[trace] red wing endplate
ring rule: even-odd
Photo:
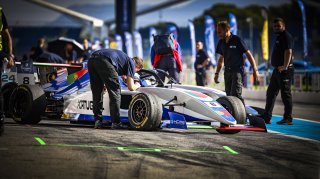
[[[248,115],[247,116],[250,122],[250,125],[222,125],[221,127],[217,128],[217,130],[222,131],[250,131],[263,132],[267,132],[267,130],[265,122],[262,118],[256,116]]]
[[[251,126],[245,125],[244,125],[234,125],[230,126],[222,126],[218,128],[217,129],[217,130],[224,131],[250,131],[263,132],[267,132],[267,129]]]

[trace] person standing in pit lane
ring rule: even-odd
[[[12,47],[12,39],[8,29],[8,26],[6,18],[1,6],[0,7],[0,68],[1,66],[0,72],[0,76],[2,76],[2,74],[1,72],[4,67],[5,63],[6,64],[8,65],[4,68],[10,68],[14,66],[14,57]],[[1,91],[0,92],[0,103],[1,107],[0,112],[0,135],[3,133],[4,129],[4,114],[3,107],[4,101]],[[1,81],[0,79],[0,87],[2,86]]]
[[[197,51],[196,58],[194,65],[196,76],[196,82],[197,86],[205,86],[206,80],[206,66],[209,62],[210,60],[208,55],[203,49],[203,44],[201,41],[197,41],[196,43],[196,47]]]
[[[257,79],[259,74],[256,66],[255,61],[251,53],[248,49],[246,45],[240,37],[233,35],[230,31],[230,24],[226,21],[220,21],[217,25],[217,33],[220,39],[217,45],[216,53],[220,55],[218,62],[216,71],[214,79],[216,83],[219,83],[219,79],[218,81],[220,71],[224,63],[225,68],[224,71],[225,89],[227,96],[235,96],[239,98],[245,105],[244,100],[242,97],[242,90],[243,82],[242,78],[244,71],[244,65],[243,54],[246,55],[250,63],[253,68],[253,75],[255,82]]]
[[[277,36],[273,49],[271,57],[271,64],[274,68],[271,76],[270,83],[267,90],[266,99],[265,112],[262,116],[266,124],[271,124],[271,119],[275,101],[280,89],[282,99],[284,106],[284,112],[283,119],[277,122],[277,124],[292,125],[293,123],[292,111],[293,105],[292,106],[291,83],[293,78],[294,70],[292,63],[293,45],[293,40],[292,36],[285,28],[285,21],[281,18],[276,18],[273,22],[273,28],[274,32]]]

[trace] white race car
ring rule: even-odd
[[[226,96],[224,92],[210,88],[187,85],[174,84],[172,80],[170,84],[165,85],[156,74],[164,72],[160,70],[140,70],[140,83],[143,86],[136,91],[130,91],[125,87],[122,88],[121,95],[121,109],[120,111],[121,121],[129,123],[131,128],[139,130],[155,130],[161,127],[166,127],[187,128],[186,122],[207,123],[215,125],[217,131],[221,133],[236,133],[242,130],[260,131],[267,132],[263,119],[257,117],[258,112],[248,106],[245,108],[242,102],[238,98],[231,96]],[[65,100],[64,107],[64,118],[75,121],[80,121],[94,120],[92,109],[92,94],[90,90],[86,92],[72,96]],[[109,105],[109,100],[108,93],[105,93],[103,99],[104,109],[103,114],[104,120],[110,120]]]
[[[202,123],[209,124],[215,127],[218,132],[223,133],[232,134],[244,130],[266,132],[267,130],[263,119],[257,117],[258,112],[250,106],[245,107],[239,99],[235,97],[225,95],[222,91],[210,88],[186,85],[175,84],[171,78],[166,86],[158,77],[158,73],[165,73],[160,70],[140,70],[140,83],[143,86],[136,91],[129,91],[124,85],[121,91],[121,103],[120,118],[121,122],[128,123],[132,129],[141,130],[154,130],[165,127],[176,128],[188,128],[187,123],[192,122],[197,124]],[[11,83],[13,87],[9,88],[14,91],[5,95],[9,99],[8,106],[8,111],[12,116],[14,120],[20,123],[38,123],[43,115],[50,114],[55,114],[59,117],[72,121],[94,121],[94,117],[92,111],[92,93],[90,89],[88,72],[86,68],[83,68],[70,75],[63,74],[48,83],[41,86],[37,85],[19,85]],[[103,99],[103,119],[110,122],[109,103],[108,93],[105,93]],[[9,89],[7,86],[1,90]]]

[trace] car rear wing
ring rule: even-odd
[[[33,65],[39,67],[55,67],[70,68],[82,68],[84,67],[83,64],[67,64],[51,63],[47,63],[33,62]],[[21,65],[21,62],[15,62],[16,65]]]
[[[64,74],[65,73],[69,74],[73,74],[83,69],[87,68],[87,63],[75,64],[70,64],[48,63],[44,63],[28,61],[23,61],[25,62],[15,62],[15,66],[8,71],[7,70],[3,70],[1,77],[2,86],[6,84],[6,83],[10,83],[12,82],[20,84],[34,84],[40,82],[41,86],[42,85],[48,82],[48,77],[53,76],[60,76],[60,74]],[[53,74],[55,75],[50,75]]]

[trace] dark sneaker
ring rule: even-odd
[[[127,125],[123,124],[121,122],[119,123],[112,123],[111,128],[112,129],[126,129],[129,127]]]
[[[294,123],[290,120],[286,119],[282,119],[282,120],[277,122],[277,124],[282,125],[291,125]]]
[[[95,123],[94,128],[97,129],[101,129],[102,127],[102,121],[98,120],[96,120]]]

